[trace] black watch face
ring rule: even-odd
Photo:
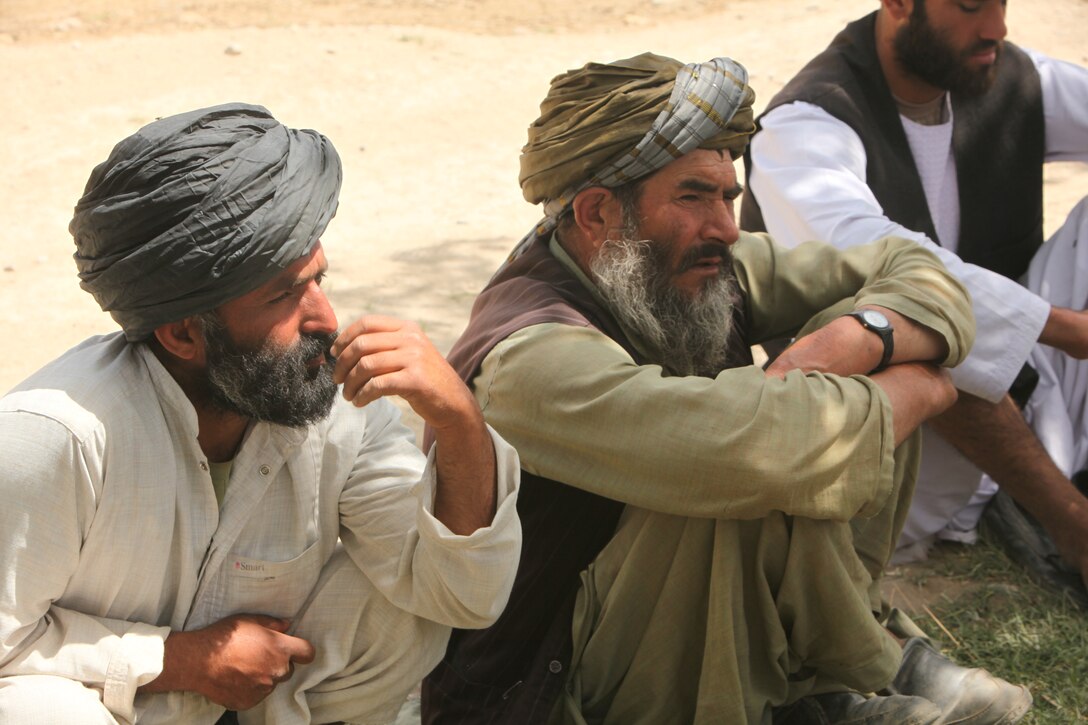
[[[867,309],[860,311],[860,314],[866,323],[877,328],[888,328],[890,324],[886,317],[878,311]]]

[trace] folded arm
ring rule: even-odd
[[[957,387],[992,401],[1000,400],[1016,376],[1038,338],[1050,312],[1050,304],[1012,280],[961,259],[920,232],[903,227],[889,220],[865,182],[866,156],[860,138],[846,125],[812,104],[794,103],[776,109],[762,120],[762,129],[753,140],[751,150],[753,166],[749,180],[750,193],[758,200],[770,235],[778,242],[792,248],[808,240],[822,240],[844,249],[891,235],[913,240],[937,255],[946,268],[970,290],[980,337],[968,359],[951,374]]]

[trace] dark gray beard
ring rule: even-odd
[[[257,420],[292,427],[302,427],[322,419],[329,414],[337,393],[337,387],[332,378],[334,362],[329,349],[336,335],[303,335],[297,344],[286,349],[267,344],[252,350],[243,349],[236,345],[215,315],[201,315],[207,352],[206,370],[209,398],[214,408]],[[309,367],[306,363],[324,352],[328,362],[316,368]]]
[[[631,239],[625,233],[623,239],[605,241],[590,266],[599,289],[619,321],[649,347],[654,361],[678,375],[714,376],[726,366],[733,325],[733,310],[739,299],[735,278],[727,259],[722,276],[710,282],[695,299],[689,299],[670,282],[668,264],[668,245],[650,240]]]
[[[907,26],[900,28],[893,40],[895,55],[900,64],[912,74],[930,85],[960,95],[971,97],[982,95],[992,86],[1002,49],[1001,45],[995,41],[982,41],[960,55],[951,47],[944,36],[929,25],[923,5],[916,5]],[[970,70],[965,61],[973,53],[982,51],[997,46],[997,61],[988,68],[978,71]]]

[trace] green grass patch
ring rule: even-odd
[[[924,570],[909,576],[929,588],[934,578],[944,578],[956,596],[939,595],[928,602],[925,614],[914,613],[914,619],[929,635],[943,644],[943,651],[963,666],[984,667],[1011,682],[1028,685],[1034,697],[1034,706],[1021,723],[1058,724],[1088,722],[1088,614],[1068,599],[1038,587],[996,547],[982,540],[978,545],[969,547],[947,544],[939,545]]]

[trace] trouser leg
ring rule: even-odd
[[[362,574],[343,549],[338,549],[325,567],[315,589],[291,632],[311,642],[317,651],[314,663],[297,666],[295,674],[258,706],[239,715],[241,725],[292,725],[305,722],[392,723],[407,695],[441,658],[449,635],[449,628],[410,614],[390,604]]]
[[[879,580],[895,551],[909,515],[919,474],[923,439],[921,430],[916,430],[895,450],[894,459],[893,488],[885,505],[877,515],[868,519],[855,518],[851,522],[855,551],[871,577],[870,598],[873,611],[887,614],[887,608],[879,589]]]
[[[38,725],[118,725],[118,721],[102,704],[100,693],[73,680],[50,676],[29,675],[0,678],[0,723],[24,723]]]
[[[835,691],[845,686],[860,691],[874,691],[886,685],[897,668],[900,655],[898,645],[879,623],[889,611],[880,589],[880,579],[895,549],[908,514],[919,469],[922,437],[917,430],[895,450],[893,487],[883,508],[869,519],[856,518],[845,526],[837,522],[793,518],[789,544],[790,558],[783,573],[777,601],[779,612],[792,614],[793,620],[784,622],[791,634],[790,646],[804,666],[818,670],[813,681],[814,691]],[[851,671],[851,661],[858,667]]]
[[[900,665],[900,648],[873,616],[881,605],[873,578],[891,552],[903,514],[896,509],[907,495],[899,487],[888,500],[890,508],[864,527],[863,555],[855,550],[855,530],[851,523],[788,517],[777,512],[757,521],[717,521],[685,518],[629,509],[614,538],[584,575],[573,627],[575,662],[562,708],[566,722],[664,723],[759,722],[772,707],[814,692],[850,689],[869,692],[888,685]],[[906,463],[900,472],[915,475]]]

